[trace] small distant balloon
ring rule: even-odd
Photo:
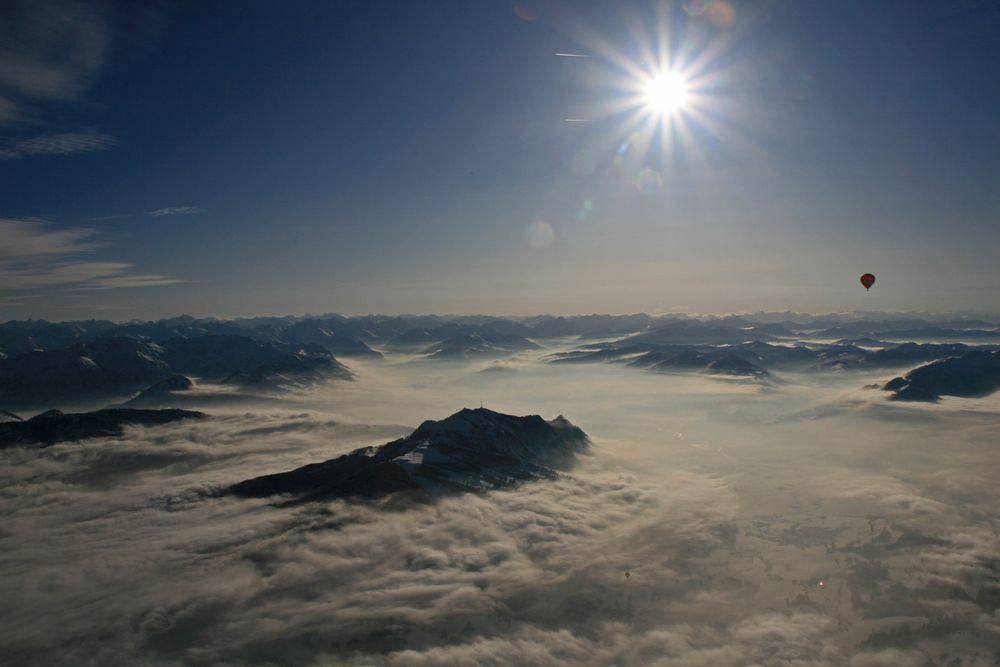
[[[625,571],[624,574],[625,578],[628,579],[629,579],[631,575],[630,571]]]
[[[876,279],[874,275],[870,273],[864,273],[860,278],[861,283],[866,289],[867,292],[874,283]]]

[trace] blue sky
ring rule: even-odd
[[[23,2],[4,5],[0,62],[0,318],[105,318],[342,312],[534,313],[888,309],[909,310],[994,309],[999,282],[1000,80],[1000,6],[990,2],[690,2],[682,3],[426,2],[166,3],[137,10],[133,3]],[[687,79],[690,105],[661,119],[642,105],[612,113],[668,56]],[[856,281],[866,270],[879,277],[869,294]]]

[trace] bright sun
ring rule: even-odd
[[[681,75],[676,72],[665,72],[655,76],[647,81],[644,90],[645,102],[648,108],[659,114],[669,114],[683,109],[687,100],[688,93],[686,83]]]

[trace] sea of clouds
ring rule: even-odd
[[[215,412],[210,420],[127,430],[122,437],[0,452],[0,654],[5,665],[328,665],[455,666],[491,665],[852,666],[994,665],[1000,660],[1000,582],[998,405],[989,399],[914,406],[887,403],[881,391],[860,389],[883,375],[790,373],[772,385],[643,372],[611,365],[547,366],[528,356],[504,362],[502,371],[479,372],[492,364],[427,362],[403,358],[351,363],[359,378],[295,397],[285,407]],[[516,414],[564,415],[592,435],[594,445],[567,477],[484,494],[446,497],[428,506],[396,500],[295,504],[219,496],[227,484],[335,456],[363,445],[380,444],[482,400],[489,408]]]

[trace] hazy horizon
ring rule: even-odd
[[[964,319],[1000,317],[1000,310],[954,309],[936,311],[914,310],[876,310],[861,309],[836,311],[768,310],[753,310],[702,312],[690,310],[672,310],[660,311],[648,310],[611,312],[607,311],[573,312],[497,313],[475,311],[463,312],[343,312],[334,310],[292,313],[288,312],[220,314],[194,314],[190,312],[179,312],[153,318],[140,317],[124,319],[96,314],[92,317],[64,319],[37,317],[1,319],[0,323],[35,320],[57,323],[92,319],[121,324],[132,322],[154,322],[190,317],[196,320],[310,319],[321,319],[327,317],[341,317],[350,319],[373,318],[440,318],[444,320],[486,318],[524,320],[542,317],[564,318],[646,316],[656,319],[683,318],[703,320],[719,319],[729,317],[759,317],[772,318],[782,316],[789,319],[802,318],[818,319],[827,317],[851,319],[874,318],[896,319],[909,318],[926,318],[930,321],[952,318]]]

